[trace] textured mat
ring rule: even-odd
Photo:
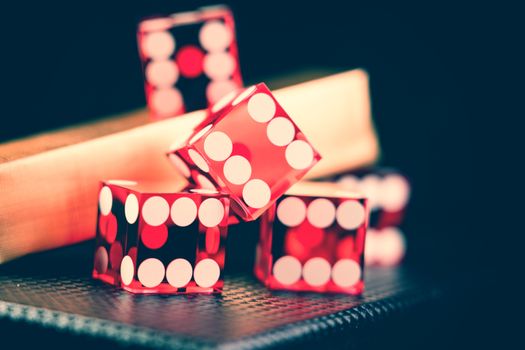
[[[311,345],[318,341],[359,332],[365,325],[378,323],[394,315],[432,303],[440,299],[440,289],[400,269],[371,269],[366,271],[367,290],[363,296],[325,295],[268,291],[248,274],[235,274],[227,277],[225,290],[222,295],[167,296],[133,295],[91,279],[82,271],[76,274],[74,268],[64,269],[64,274],[53,268],[45,269],[46,273],[31,273],[32,270],[43,271],[31,258],[27,258],[15,268],[7,266],[0,268],[0,319],[9,322],[32,325],[59,332],[100,339],[120,344],[161,348],[177,348],[200,349],[207,348],[244,349],[276,347],[292,345],[307,342]],[[72,257],[64,257],[66,263]]]

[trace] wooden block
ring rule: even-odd
[[[0,263],[25,254],[74,243],[93,237],[95,233],[99,179],[165,180],[185,181],[170,164],[165,155],[171,144],[187,135],[205,116],[205,111],[198,111],[174,118],[143,125],[148,120],[145,110],[92,124],[39,135],[22,140],[10,142],[0,146]],[[371,120],[367,74],[360,70],[355,70],[277,90],[275,96],[323,156],[323,160],[308,174],[308,178],[323,176],[372,164],[379,156],[379,148]]]

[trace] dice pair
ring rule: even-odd
[[[201,8],[197,11],[174,14],[170,16],[149,19],[140,23],[138,31],[138,45],[144,73],[146,98],[153,119],[160,119],[177,115],[187,112],[208,107],[230,92],[240,88],[242,84],[235,34],[234,20],[230,10],[223,6]]]
[[[229,195],[215,191],[198,189],[189,189],[181,191],[180,187],[173,184],[114,181],[103,181],[99,195],[99,204],[95,259],[93,277],[121,287],[128,291],[138,293],[213,293],[222,291],[225,254],[225,243],[229,210]]]
[[[336,185],[329,183],[313,183],[303,182],[294,186],[271,207],[261,218],[260,238],[256,250],[255,274],[269,289],[276,289],[359,294],[363,291],[363,255],[367,225],[367,201],[364,197],[342,190]]]

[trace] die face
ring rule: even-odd
[[[370,228],[367,232],[367,236],[365,248],[365,264],[368,266],[375,266],[390,267],[398,265],[401,263],[405,255],[406,249],[406,240],[402,231],[396,227],[385,227],[387,228],[378,229]]]
[[[130,230],[133,230],[133,225],[130,225],[126,219],[125,204],[126,199],[129,193],[129,189],[119,186],[123,183],[119,181],[109,181],[101,183],[99,197],[96,236],[95,242],[96,246],[94,260],[93,277],[114,285],[119,285],[120,281],[120,267],[126,242],[127,234]],[[127,186],[135,184],[132,182],[125,182]]]
[[[360,170],[338,176],[333,179],[344,189],[361,193],[365,195],[369,200],[370,213],[370,227],[379,229],[400,225],[403,220],[410,196],[411,189],[409,180],[405,175],[395,169],[383,168],[373,168]]]
[[[242,81],[239,64],[234,22],[231,12],[225,6],[216,8],[205,8],[198,11],[178,14],[167,17],[144,20],[140,25],[138,33],[138,44],[144,72],[146,99],[153,118],[158,119],[174,116],[186,112],[208,107],[230,92],[242,86]]]
[[[314,196],[284,195],[261,219],[260,238],[256,252],[255,275],[271,289],[277,289],[301,291],[332,292],[359,294],[363,291],[364,285],[363,279],[364,247],[367,224],[366,200],[362,198],[344,198]]]
[[[218,195],[204,191],[200,192],[191,191],[187,193],[166,195],[141,194],[140,199],[140,213],[138,231],[135,239],[130,238],[126,247],[127,261],[130,268],[122,277],[123,289],[137,293],[213,293],[222,291],[228,214],[229,199],[225,194]]]
[[[116,193],[122,193],[118,196],[120,207],[119,225],[123,226],[122,240],[124,247],[119,268],[111,275],[123,289],[135,293],[165,293],[174,294],[197,293],[217,293],[222,291],[229,209],[229,196],[215,191],[197,189],[180,192],[151,192],[156,186],[145,188],[138,185],[134,188],[122,188],[112,189]],[[107,279],[99,278],[107,282]]]
[[[322,158],[275,99],[263,83],[246,89],[227,101],[222,108],[208,119],[209,124],[196,131],[185,146],[174,152],[187,166],[191,171],[186,171],[197,185],[201,185],[205,178],[208,186],[217,188],[230,194],[232,201],[232,210],[241,218],[248,221],[256,219],[267,209],[288,189]]]

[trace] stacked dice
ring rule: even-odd
[[[152,119],[160,119],[207,107],[226,95],[242,86],[242,81],[239,64],[233,16],[228,8],[221,6],[204,8],[193,12],[180,13],[165,17],[151,18],[140,23],[138,31],[138,43],[145,81],[146,98]]]
[[[394,169],[386,168],[371,168],[340,175],[332,179],[344,189],[362,193],[368,198],[370,210],[370,220],[365,249],[366,265],[391,266],[399,264],[405,255],[406,245],[405,237],[399,227],[403,220],[410,195],[410,184],[406,176]]]
[[[170,151],[168,157],[192,183],[184,192],[165,184],[144,184],[127,181],[107,181],[102,183],[99,198],[99,220],[93,277],[118,285],[133,293],[213,293],[222,291],[222,272],[225,254],[224,247],[230,208],[240,220],[255,220],[274,204],[291,186],[297,182],[322,158],[264,84],[258,84],[218,102],[222,108],[211,108],[206,125],[201,125],[178,149]],[[202,188],[204,178],[209,188]]]
[[[122,180],[106,180],[100,185],[95,257],[93,277],[135,293],[218,293],[222,292],[226,252],[225,242],[229,225],[235,222],[252,222],[259,219],[260,227],[255,262],[255,275],[270,289],[361,294],[364,288],[365,235],[367,231],[369,204],[374,211],[372,222],[377,231],[397,223],[402,215],[401,199],[392,199],[387,189],[389,183],[399,183],[384,175],[377,175],[387,196],[381,201],[383,210],[378,213],[376,199],[372,193],[370,201],[362,195],[353,193],[346,188],[371,194],[363,186],[353,187],[349,176],[336,178],[329,182],[306,182],[301,180],[322,157],[263,82],[242,90],[233,19],[230,11],[224,7],[213,7],[190,12],[146,20],[140,24],[138,34],[139,49],[144,69],[147,102],[154,119],[166,118],[197,109],[207,109],[207,117],[183,140],[175,140],[177,145],[167,151],[167,159],[189,182],[183,189],[176,183],[157,183]],[[354,178],[355,182],[364,184],[376,181]]]

